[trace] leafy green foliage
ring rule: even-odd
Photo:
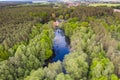
[[[58,74],[55,80],[73,80],[70,76],[70,75],[62,73],[61,73],[59,74]]]
[[[91,26],[94,31],[96,35],[96,41],[101,43],[103,46],[103,50],[105,50],[106,54],[106,56],[112,61],[115,66],[115,73],[119,75],[120,74],[119,69],[120,71],[119,66],[119,56],[120,58],[119,51],[120,53],[119,48],[119,35],[117,35],[118,33],[117,28],[119,28],[120,21],[119,23],[119,21],[116,17],[120,18],[119,17],[119,16],[115,14],[116,15],[113,15],[117,17],[109,16],[104,18],[98,19],[94,19],[91,21],[90,22]]]
[[[118,76],[116,74],[120,75],[120,53],[119,45],[120,37],[120,14],[118,13],[113,13],[113,10],[111,8],[103,7],[80,7],[80,6],[72,8],[52,8],[49,6],[42,7],[40,6],[22,6],[24,7],[4,8],[0,8],[0,44],[0,79],[3,80],[118,80]],[[70,46],[71,52],[67,55],[66,55],[63,61],[64,62],[57,61],[59,62],[49,63],[48,66],[43,67],[45,63],[45,59],[46,60],[52,56],[52,47],[53,43],[52,40],[54,37],[53,25],[53,21],[49,22],[47,21],[54,20],[56,19],[65,19],[65,22],[62,22],[60,27],[64,30],[66,35],[71,38],[71,42]]]
[[[28,76],[23,80],[33,80],[31,79],[40,80],[55,80],[55,78],[58,74],[62,73],[62,68],[60,60],[59,62],[53,63],[48,65],[48,67],[43,68],[45,69],[40,68],[37,70],[31,71],[30,76]],[[67,74],[66,78],[70,78]]]
[[[44,70],[41,68],[40,68],[36,71],[31,71],[30,76],[28,76],[23,80],[43,80],[44,76]]]
[[[37,25],[33,26],[32,31],[30,35],[30,38],[34,38],[36,35],[41,33],[42,28],[42,24],[35,24]]]
[[[0,46],[0,61],[5,59],[9,59],[8,58],[10,54],[9,55],[8,50],[7,52],[1,44]]]
[[[69,23],[65,23],[63,26],[65,31],[65,33],[67,36],[71,36],[73,34],[73,30],[78,26],[79,26],[79,23],[75,22],[67,22]],[[74,18],[73,19],[74,21]]]
[[[90,80],[102,79],[100,78],[102,78],[106,80],[110,78],[110,77],[114,71],[114,67],[113,64],[108,60],[110,59],[104,59],[106,58],[102,59],[98,60],[100,59],[93,59],[93,61],[90,68]],[[107,79],[105,79],[105,78],[106,78]]]
[[[34,38],[30,39],[29,43],[27,44],[29,45],[26,45],[22,44],[18,46],[15,52],[13,57],[11,57],[7,60],[0,63],[1,64],[0,67],[1,67],[0,70],[0,75],[1,79],[5,80],[6,79],[21,79],[19,80],[23,79],[23,77],[27,76],[30,72],[31,71],[34,69],[38,69],[39,67],[43,66],[44,62],[44,60],[48,59],[52,54],[52,42],[51,37],[49,32],[52,30],[49,28],[46,29],[48,30],[42,30],[42,32],[41,33],[37,33]],[[5,76],[8,75],[10,76]],[[2,50],[2,47],[1,48]],[[12,68],[9,68],[10,67]]]
[[[75,52],[77,53],[71,53],[67,56],[65,58],[64,63],[66,71],[73,79],[86,79],[86,75],[88,70],[88,64],[86,60],[87,59],[87,55],[84,53],[79,53]]]
[[[118,49],[120,52],[120,41],[118,44]]]
[[[111,80],[119,80],[118,77],[114,74],[111,75]]]

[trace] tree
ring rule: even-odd
[[[57,75],[55,79],[56,80],[73,80],[70,76],[69,74],[68,74],[61,73]]]
[[[63,19],[63,15],[61,15],[60,14],[59,19]]]
[[[64,64],[67,74],[68,74],[74,79],[86,79],[86,77],[88,69],[88,63],[86,62],[87,56],[86,54],[81,52],[82,53],[78,52],[73,52],[75,53],[71,53],[65,57]]]
[[[66,14],[65,17],[66,20],[69,19],[70,15],[68,14]]]
[[[118,75],[113,74],[112,73],[111,78],[110,80],[119,80],[117,76]]]
[[[52,17],[55,19],[56,18],[56,14],[54,13],[52,13]]]
[[[62,72],[62,66],[60,61],[58,61],[58,62],[47,65],[49,66],[44,68],[45,74],[45,78],[48,80],[54,80],[57,75]]]
[[[39,68],[39,69],[35,71],[33,70],[30,74],[30,76],[28,76],[23,80],[43,80],[44,78],[44,70],[41,68]]]
[[[105,79],[106,80],[110,78],[110,77],[114,72],[114,67],[112,63],[113,62],[108,61],[110,60],[106,58],[101,59],[95,58],[92,60],[92,63],[90,67],[90,70],[89,79],[92,80],[96,79],[94,80],[98,79],[102,80],[100,79]]]
[[[8,50],[7,52],[1,44],[0,47],[0,61],[4,60],[8,58],[10,54],[9,55]]]

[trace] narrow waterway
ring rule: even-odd
[[[69,41],[68,37],[66,37],[63,30],[58,28],[59,29],[56,29],[54,33],[55,35],[53,43],[53,50],[55,55],[52,59],[52,63],[53,62],[59,61],[57,60],[63,61],[65,55],[69,53],[70,52],[69,43],[70,39]]]

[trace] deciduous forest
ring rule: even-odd
[[[53,8],[49,5],[45,6],[20,6],[8,7],[0,8],[0,80],[119,80],[120,78],[120,12],[113,12],[113,8],[102,6],[104,7],[80,6],[68,8],[64,6],[56,8]],[[54,32],[55,30],[53,23],[57,20],[65,20],[60,23],[58,27],[63,30],[65,34],[70,40],[70,53],[64,56],[64,61],[51,62],[50,59],[54,56],[53,47],[53,40],[55,36]]]

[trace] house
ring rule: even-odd
[[[114,9],[114,12],[120,12],[120,9]]]

